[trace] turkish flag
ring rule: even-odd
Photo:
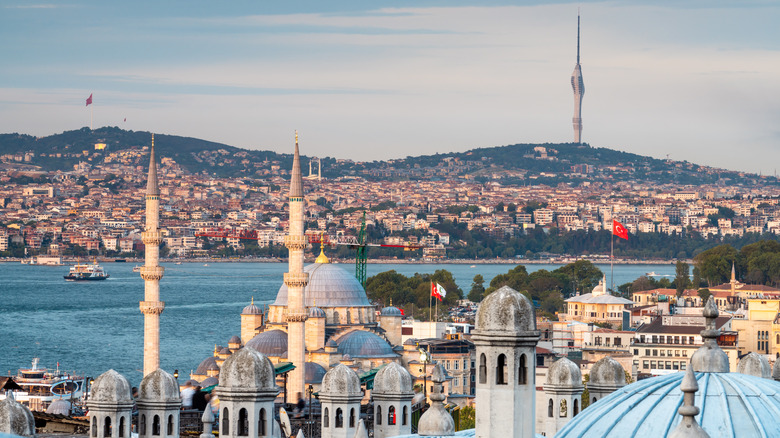
[[[622,224],[615,220],[613,220],[613,234],[621,238],[628,240],[628,232],[627,230]]]
[[[436,284],[432,282],[431,285],[431,296],[436,298],[440,301],[442,301],[442,297],[437,288],[437,284]]]
[[[91,103],[92,105],[93,97],[91,93],[90,95],[86,100],[86,106],[89,106]]]

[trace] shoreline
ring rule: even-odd
[[[414,259],[367,259],[367,264],[404,264],[445,265],[452,264],[461,265],[493,265],[497,264],[516,265],[533,265],[537,264],[552,265],[565,265],[581,260],[586,260],[597,265],[605,265],[610,264],[610,259],[579,257],[562,257],[560,258],[538,259],[531,260],[525,259],[483,259],[477,260],[459,259],[426,260]],[[198,258],[176,259],[161,259],[160,263],[287,263],[287,258]],[[664,260],[654,259],[650,260],[634,259],[616,259],[612,262],[616,265],[673,265],[679,260]],[[97,257],[97,261],[101,263],[122,263],[143,265],[144,259],[128,258],[115,258]],[[56,265],[39,264],[34,266],[65,266],[79,262],[81,258],[62,258],[62,264]],[[332,264],[355,264],[355,259],[338,259],[330,258]],[[29,259],[13,258],[0,259],[0,263],[19,263]],[[305,263],[314,263],[315,257],[306,257]],[[693,264],[693,260],[680,260],[686,263]]]

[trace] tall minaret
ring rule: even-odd
[[[154,144],[154,134],[152,136],[150,160],[146,194],[146,226],[141,238],[145,246],[145,265],[141,267],[140,274],[144,281],[145,287],[144,301],[140,301],[140,309],[144,316],[144,364],[143,371],[144,377],[159,368],[159,322],[160,316],[166,304],[159,300],[159,282],[164,273],[164,268],[159,265],[159,247],[162,241],[162,237],[159,227],[159,203],[160,195],[158,186]]]
[[[305,396],[305,322],[307,318],[307,313],[305,305],[304,288],[308,282],[308,274],[303,271],[304,252],[307,242],[304,233],[304,212],[303,181],[302,177],[298,143],[298,136],[296,131],[294,159],[291,176],[289,198],[289,231],[285,239],[285,244],[289,252],[288,272],[284,274],[284,282],[288,289],[287,317],[288,333],[288,360],[292,362],[296,368],[290,372],[289,393],[293,397],[297,397],[297,393]],[[296,402],[297,398],[291,401]]]
[[[581,112],[581,105],[585,89],[581,71],[580,60],[580,17],[578,12],[577,52],[577,60],[575,68],[571,78],[571,82],[574,93],[574,114],[573,118],[574,138],[574,143],[581,144],[582,123]]]

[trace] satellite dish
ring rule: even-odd
[[[292,428],[289,417],[286,411],[283,407],[280,407],[279,416],[280,425],[283,437],[287,438],[292,435]]]

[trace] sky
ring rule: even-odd
[[[109,126],[200,138],[244,148],[291,152],[298,129],[302,154],[310,156],[379,160],[521,143],[572,142],[574,101],[570,78],[576,62],[577,14],[581,14],[581,63],[585,86],[582,140],[594,146],[748,172],[776,174],[780,155],[780,1],[592,1],[410,0],[248,1],[160,1],[0,0],[0,132],[44,136],[87,126]],[[94,105],[84,105],[91,93]]]

